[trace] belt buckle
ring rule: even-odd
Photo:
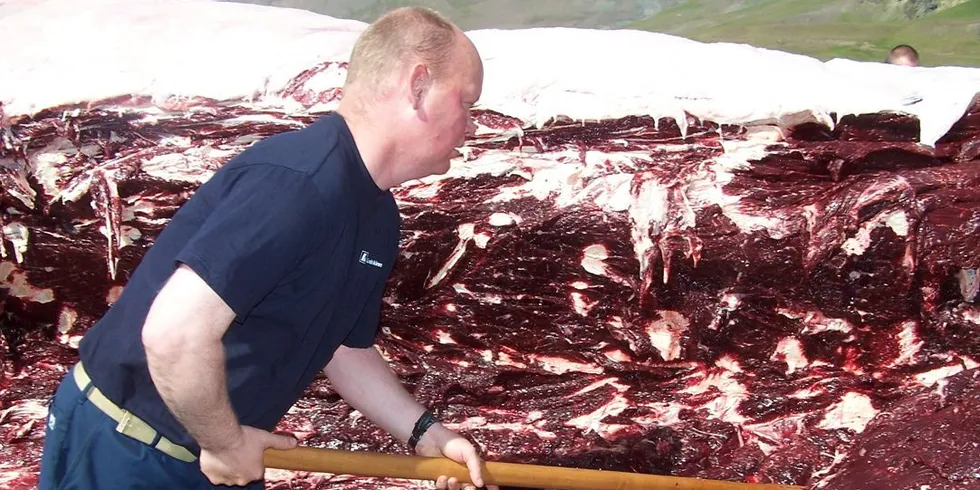
[[[148,445],[152,446],[156,439],[157,433],[154,429],[130,412],[124,410],[122,415],[116,427],[117,432]]]
[[[130,421],[132,417],[131,413],[127,410],[123,410],[123,415],[117,424],[116,431],[125,435],[130,426]]]

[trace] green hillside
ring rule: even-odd
[[[328,15],[370,22],[391,8],[412,5],[424,6],[435,9],[450,18],[464,29],[500,28],[504,29],[528,27],[563,26],[587,28],[610,28],[623,26],[631,22],[651,16],[664,8],[679,4],[682,0],[536,0],[532,1],[522,0],[230,0],[239,2],[304,9]]]
[[[956,65],[980,67],[980,0],[955,1],[823,0],[688,0],[645,19],[633,23],[628,27],[680,35],[697,40],[739,42],[813,56],[825,60],[836,57],[870,61],[882,61],[891,47],[897,44],[910,44],[920,52],[922,66]]]

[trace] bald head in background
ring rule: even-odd
[[[919,56],[917,52],[912,46],[902,44],[895,47],[891,50],[886,60],[887,63],[891,64],[909,66],[919,66]]]

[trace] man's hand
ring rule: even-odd
[[[440,490],[464,490],[477,488],[485,486],[482,475],[482,461],[472,443],[458,434],[449,430],[437,422],[424,434],[415,449],[418,455],[432,457],[444,457],[465,465],[469,468],[470,480],[476,485],[466,484],[460,484],[456,477],[450,478],[442,474],[437,480],[436,487]],[[499,490],[496,485],[485,487],[491,490]]]
[[[264,461],[264,451],[268,448],[285,450],[295,448],[298,442],[292,437],[274,434],[266,431],[246,426],[241,426],[241,436],[232,444],[224,448],[208,450],[202,449],[200,459],[201,470],[213,485],[228,485],[243,486],[263,478],[265,470]]]

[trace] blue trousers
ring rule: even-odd
[[[264,487],[263,482],[256,482],[246,487],[216,486],[211,484],[201,471],[198,461],[190,463],[181,461],[116,431],[116,422],[87,400],[70,373],[62,381],[50,405],[46,428],[40,471],[39,490],[55,490],[216,489],[237,489],[258,490]]]

